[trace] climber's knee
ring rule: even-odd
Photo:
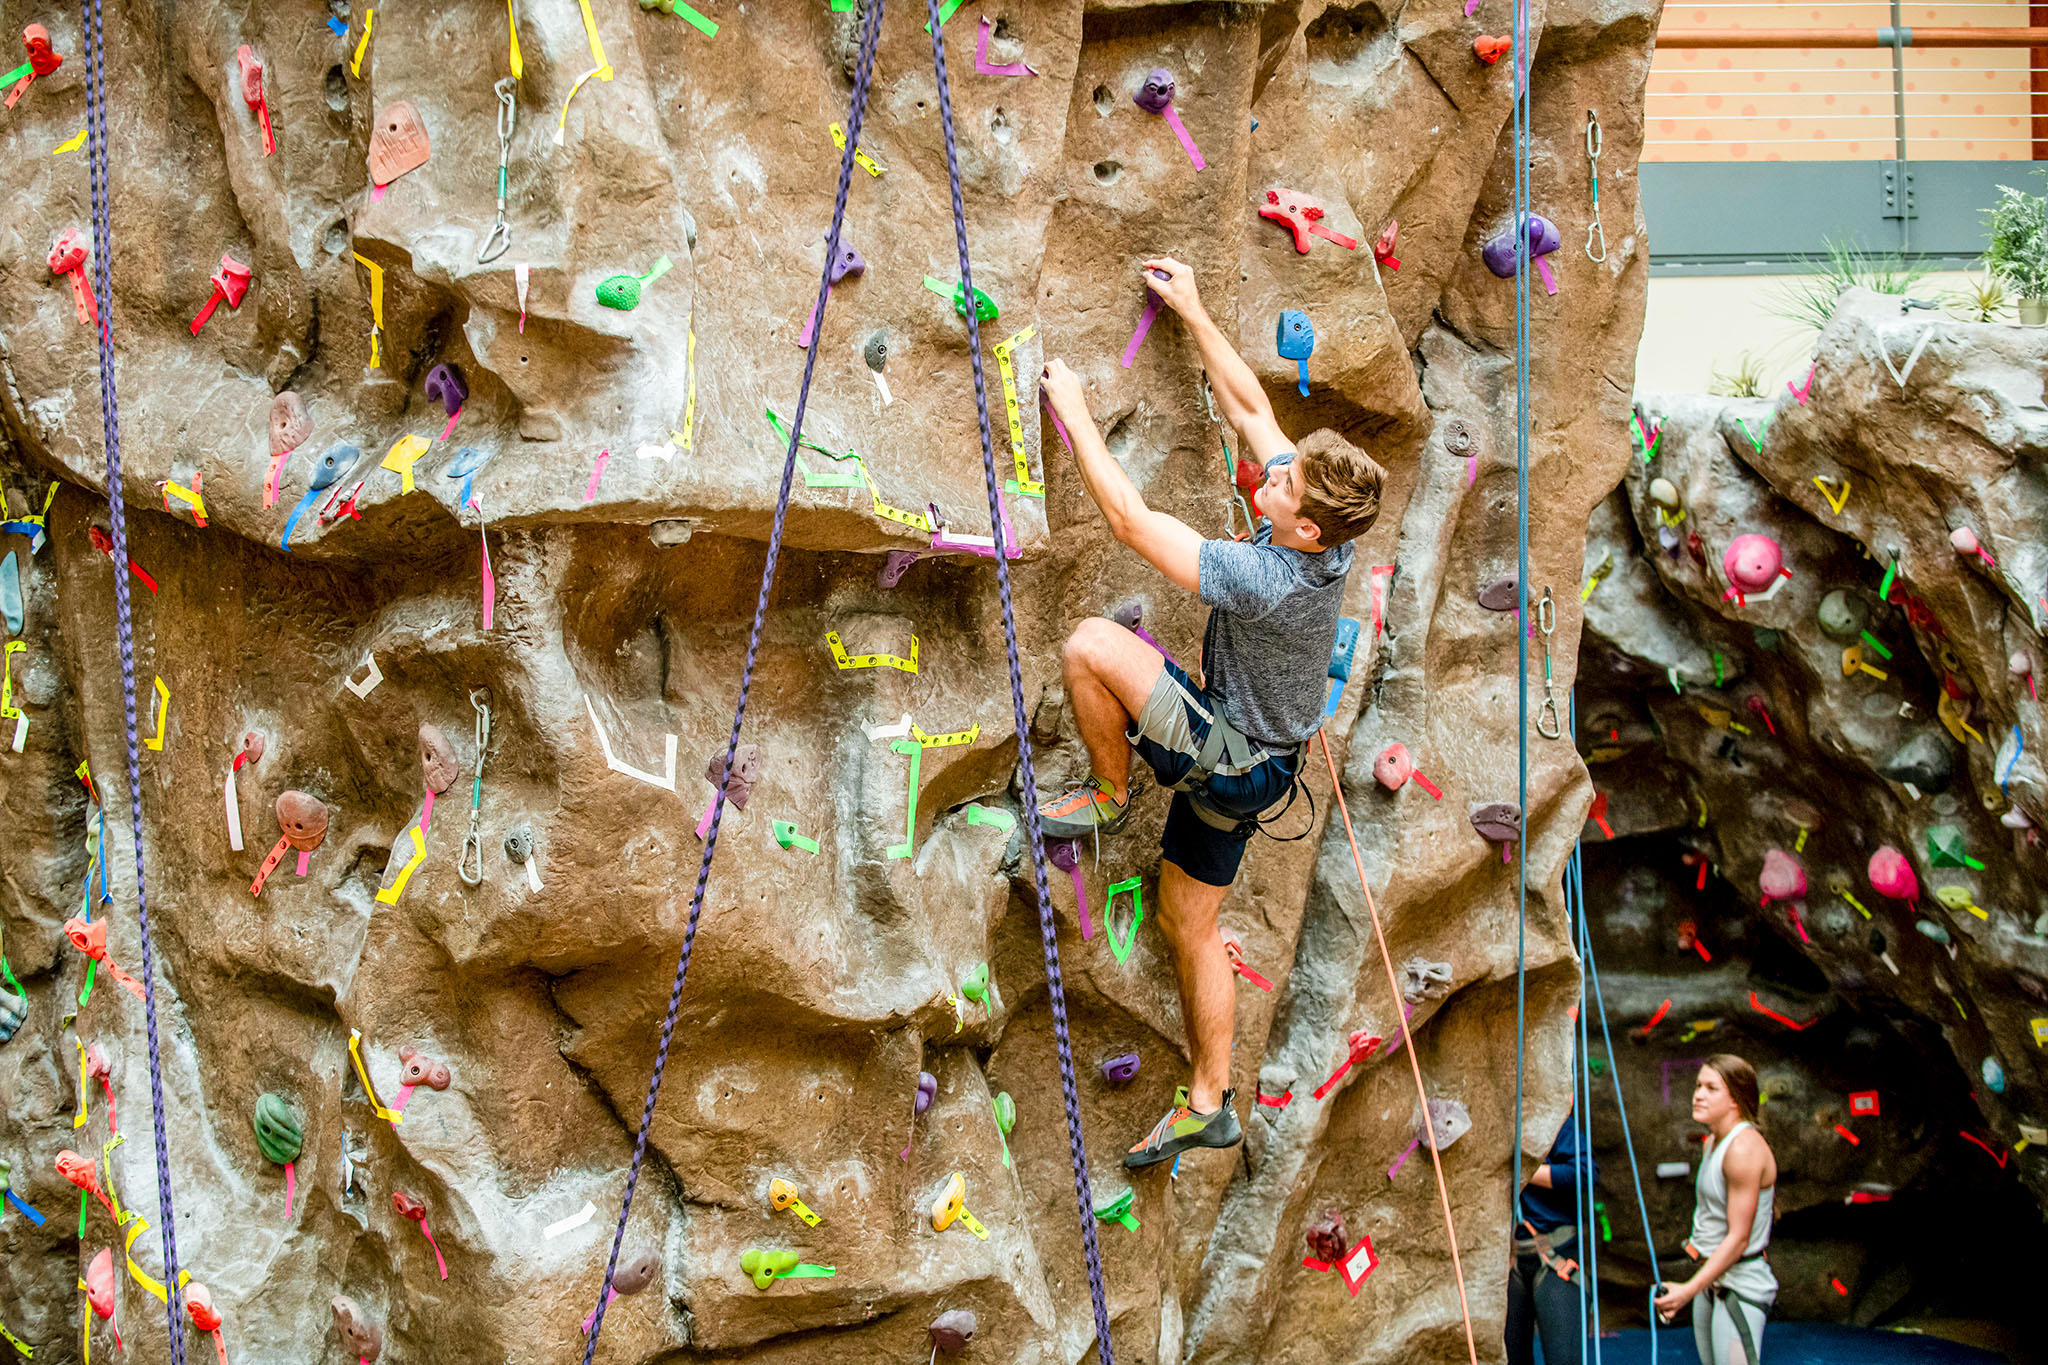
[[[1164,667],[1159,653],[1123,626],[1100,616],[1082,619],[1067,639],[1063,653],[1064,671],[1070,687],[1082,680],[1094,681],[1113,694],[1132,717],[1140,714]]]

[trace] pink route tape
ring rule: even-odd
[[[1419,1145],[1419,1138],[1413,1139],[1387,1171],[1388,1180],[1392,1181],[1409,1158],[1417,1149]]]
[[[988,47],[992,24],[984,15],[980,20],[975,59],[975,69],[977,73],[987,75],[1017,77],[1038,75],[1037,71],[1026,63],[993,64],[988,61]]]
[[[1160,306],[1160,299],[1148,289],[1146,293],[1146,304],[1132,336],[1121,359],[1121,367],[1127,370],[1133,367],[1136,356],[1157,316]],[[1061,433],[1063,441],[1067,438],[1063,427]]]
[[[440,439],[443,443],[448,441],[463,412],[463,406],[459,405],[457,409],[449,418]]]
[[[488,633],[493,627],[494,605],[496,584],[488,546],[487,530],[480,526],[481,562],[482,630]],[[481,506],[473,503],[478,506],[479,514],[481,519]]]
[[[1091,939],[1095,931],[1088,909],[1086,897],[1084,876],[1077,858],[1074,867],[1070,870],[1076,896],[1078,914],[1084,941]]]
[[[600,480],[609,459],[609,449],[601,449],[584,494],[583,502],[587,505],[595,500]]]
[[[1206,168],[1205,160],[1182,122],[1177,109],[1170,104],[1163,110],[1163,116],[1170,125],[1196,170],[1200,171]]]
[[[1045,407],[1047,416],[1051,419],[1064,448],[1072,455],[1073,447],[1069,433],[1064,423],[1052,406],[1043,389],[1040,389],[1041,404]]]

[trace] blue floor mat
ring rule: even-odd
[[[1928,1336],[1825,1324],[1770,1322],[1762,1343],[1763,1365],[2005,1365],[2006,1356]],[[1600,1358],[1604,1365],[1650,1365],[1648,1330],[1631,1330],[1600,1339]],[[1656,1365],[1699,1365],[1689,1324],[1678,1324],[1658,1331]],[[1593,1358],[1590,1349],[1586,1358],[1589,1365]]]

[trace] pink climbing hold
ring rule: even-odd
[[[1869,859],[1868,874],[1873,888],[1880,894],[1910,902],[1917,900],[1919,885],[1916,874],[1909,859],[1895,847],[1886,845],[1879,848]]]
[[[1724,573],[1735,589],[1745,593],[1762,592],[1783,572],[1783,556],[1781,548],[1775,540],[1762,534],[1751,533],[1739,536],[1729,545],[1723,560]]]
[[[1777,848],[1772,848],[1766,851],[1760,882],[1763,899],[1762,903],[1767,905],[1773,900],[1794,900],[1802,898],[1807,894],[1808,884],[1804,869],[1794,857]]]
[[[1375,759],[1373,769],[1376,780],[1389,791],[1397,791],[1413,775],[1414,765],[1404,745],[1397,742],[1387,746]]]
[[[1983,545],[1973,530],[1968,527],[1959,527],[1951,532],[1950,539],[1952,546],[1958,553],[1966,555],[1976,554],[1989,566],[1996,567],[1996,562]]]

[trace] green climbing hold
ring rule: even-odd
[[[996,1121],[1001,1131],[1006,1135],[1013,1130],[1016,1118],[1015,1100],[1006,1090],[995,1094],[992,1102]]]
[[[795,1269],[799,1262],[798,1252],[783,1250],[765,1251],[758,1248],[746,1250],[741,1259],[743,1272],[751,1276],[757,1288],[766,1290],[776,1276]]]
[[[605,307],[626,311],[634,310],[642,300],[643,287],[657,279],[671,268],[672,262],[665,256],[660,258],[648,274],[638,277],[622,274],[609,277],[597,285],[595,291],[597,301]]]
[[[966,999],[985,1004],[989,1002],[990,982],[990,969],[988,963],[984,962],[977,965],[961,982],[960,993]]]
[[[1984,869],[1984,864],[1968,855],[1963,833],[1958,826],[1944,825],[1931,827],[1928,831],[1928,857],[1934,867]]]
[[[949,289],[946,283],[928,275],[923,277],[923,287],[943,297],[950,297],[957,313],[964,318],[968,314],[964,284],[955,284]],[[981,322],[993,322],[999,315],[998,305],[979,287],[973,291],[977,316]]]
[[[295,1107],[276,1093],[266,1092],[259,1097],[254,1109],[253,1126],[259,1150],[266,1159],[279,1165],[290,1164],[298,1158],[303,1146],[303,1120]]]
[[[1863,599],[1845,590],[1837,589],[1825,594],[1817,610],[1817,619],[1822,631],[1834,639],[1846,641],[1856,639],[1869,621],[1869,607]]]
[[[1132,1215],[1131,1211],[1134,1201],[1134,1191],[1128,1189],[1112,1203],[1094,1210],[1098,1221],[1117,1222],[1131,1230],[1137,1230],[1140,1226],[1139,1220]]]

